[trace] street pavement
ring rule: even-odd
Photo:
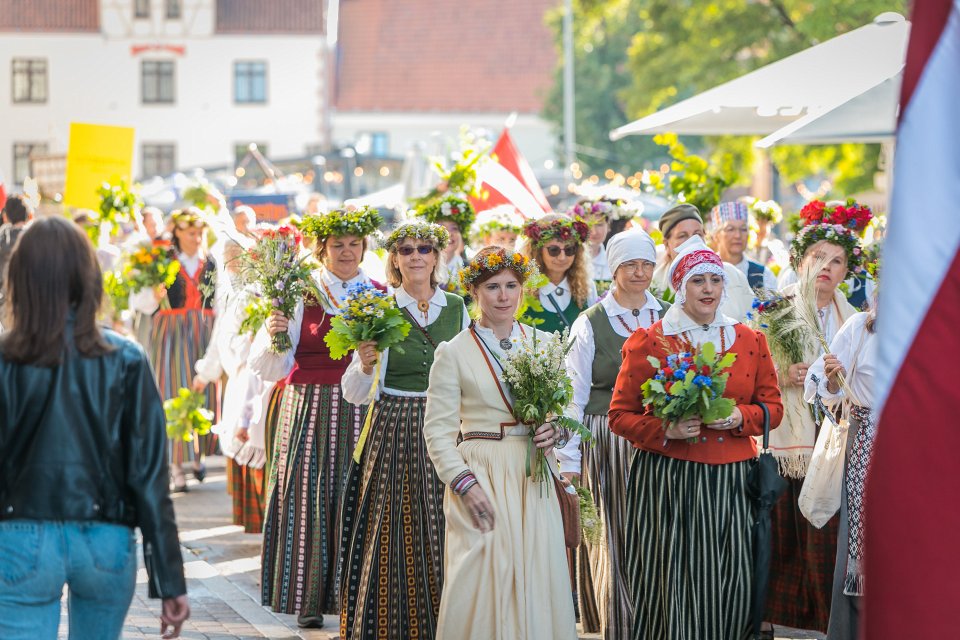
[[[189,493],[173,495],[188,583],[191,617],[184,625],[181,637],[186,640],[228,640],[281,639],[326,640],[337,637],[337,619],[328,616],[328,628],[316,630],[298,629],[295,615],[277,614],[260,605],[260,534],[244,534],[242,528],[231,524],[231,504],[226,492],[226,480],[223,458],[215,457],[207,460],[208,474],[204,483],[199,484],[191,478],[188,482]],[[147,599],[146,576],[141,560],[136,591],[126,622],[122,638],[126,640],[139,640],[159,637],[160,601]],[[821,640],[822,634],[778,628],[776,638],[786,640]],[[59,638],[67,639],[67,612],[64,598]],[[582,640],[599,640],[600,634],[581,634]]]

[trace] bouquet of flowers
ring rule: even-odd
[[[110,223],[110,234],[115,235],[120,231],[120,223],[132,220],[134,210],[138,209],[142,205],[142,201],[134,189],[130,188],[125,180],[120,180],[115,186],[105,181],[97,190],[97,194],[100,199],[100,203],[94,217],[94,224],[90,228],[91,239],[96,243],[99,236],[99,228],[106,223]]]
[[[330,349],[331,359],[340,359],[362,342],[374,340],[377,344],[377,350],[382,351],[390,347],[396,347],[409,333],[411,326],[397,306],[393,297],[369,284],[359,283],[350,287],[342,306],[343,312],[331,319],[331,328],[323,339]]]
[[[241,256],[240,277],[242,283],[256,286],[268,304],[266,316],[277,310],[288,318],[292,318],[296,306],[306,293],[312,293],[320,300],[322,295],[312,281],[309,254],[301,252],[302,237],[299,231],[289,226],[282,226],[277,229],[261,231],[255,244],[249,251]],[[277,353],[284,353],[293,347],[288,332],[282,332],[272,336],[272,349]]]
[[[747,313],[748,325],[766,335],[774,363],[779,371],[785,371],[794,363],[803,362],[807,354],[813,346],[813,340],[797,320],[793,296],[784,297],[772,290],[758,290],[752,305],[752,311]]]
[[[591,493],[584,487],[577,485],[576,490],[579,500],[580,523],[584,538],[589,542],[596,545],[602,541],[602,526],[599,514]]]
[[[158,286],[170,287],[175,281],[181,265],[169,249],[169,244],[144,244],[129,253],[124,255],[120,267],[119,276],[132,294],[147,288],[152,289]],[[161,308],[169,309],[169,300],[165,297],[160,300]]]
[[[204,395],[200,393],[187,388],[180,388],[177,396],[166,400],[163,405],[166,418],[166,428],[168,438],[174,440],[192,441],[195,435],[205,435],[211,430],[213,413],[204,407]]]
[[[722,397],[729,374],[723,372],[734,363],[737,354],[729,353],[722,356],[716,353],[714,345],[708,342],[690,352],[668,354],[665,367],[656,357],[648,356],[648,361],[657,371],[656,375],[641,385],[643,404],[652,407],[653,414],[667,424],[697,416],[705,423],[721,420],[731,415],[735,404],[733,400]]]
[[[534,446],[533,435],[541,425],[548,422],[577,434],[585,441],[591,439],[591,433],[579,422],[562,414],[573,397],[572,383],[566,371],[564,358],[570,347],[566,340],[566,331],[559,337],[555,334],[544,340],[537,340],[538,331],[534,330],[532,341],[517,341],[512,349],[506,353],[503,364],[503,373],[514,399],[513,416],[523,424],[529,426],[530,436],[527,472],[536,482],[543,483],[552,477],[543,449]]]
[[[750,211],[758,221],[765,221],[772,224],[779,224],[782,220],[782,209],[776,201],[772,200],[765,201],[755,197],[749,205]]]

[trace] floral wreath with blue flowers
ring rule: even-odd
[[[412,238],[431,242],[437,250],[442,251],[448,244],[450,239],[449,232],[441,225],[420,220],[404,222],[394,230],[380,246],[388,251],[392,251],[396,246],[406,238]]]

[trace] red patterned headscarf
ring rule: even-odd
[[[671,263],[669,272],[671,285],[675,293],[675,301],[681,305],[685,300],[685,288],[687,280],[692,276],[706,273],[710,273],[721,276],[724,280],[724,291],[722,299],[726,299],[726,290],[727,278],[722,260],[717,253],[708,248],[700,236],[694,235],[687,240],[677,248],[677,255]]]

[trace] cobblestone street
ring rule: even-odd
[[[184,626],[181,637],[187,640],[287,639],[324,640],[337,637],[334,619],[329,619],[327,629],[304,630],[297,628],[295,616],[274,613],[259,604],[260,535],[242,533],[242,528],[231,525],[230,502],[226,494],[226,482],[222,458],[213,458],[207,461],[209,473],[203,485],[190,480],[190,491],[185,494],[173,494],[188,581],[191,616]],[[142,568],[138,575],[137,590],[127,618],[123,640],[135,640],[159,637],[160,601],[147,599],[146,574]],[[777,627],[777,638],[782,640],[821,639],[822,635],[809,632],[787,630]],[[64,600],[60,638],[67,639],[66,600]],[[599,640],[599,634],[582,634],[581,639]]]

